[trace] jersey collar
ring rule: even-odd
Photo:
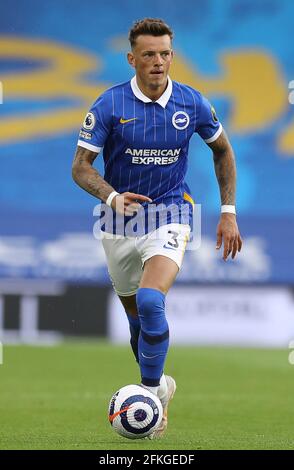
[[[169,100],[172,93],[172,81],[168,75],[168,84],[166,89],[164,92],[156,102],[157,103],[164,108],[165,108]],[[137,83],[136,76],[134,76],[131,80],[131,87],[134,94],[137,98],[145,103],[153,102],[152,101],[152,100],[142,93],[142,92],[139,88]]]

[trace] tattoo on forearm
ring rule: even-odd
[[[78,146],[73,163],[73,167],[72,171],[73,177],[76,183],[85,190],[89,193],[105,202],[108,196],[115,189],[110,185],[109,185],[92,165],[97,155],[97,154],[87,149]]]
[[[236,170],[234,154],[231,146],[224,132],[214,143],[209,146],[213,149],[215,171],[219,186],[221,199],[221,204],[235,205],[236,185]]]
[[[215,170],[220,190],[221,200],[221,204],[228,204],[235,205],[236,176],[235,163],[233,158],[230,153],[225,153],[224,155],[215,158]]]

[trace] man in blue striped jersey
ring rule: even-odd
[[[223,259],[227,260],[230,254],[234,259],[242,244],[236,220],[235,199],[236,174],[234,155],[230,144],[213,108],[208,101],[199,91],[170,79],[168,73],[173,57],[172,42],[173,32],[163,20],[147,18],[135,23],[129,33],[131,50],[128,54],[128,61],[137,74],[129,81],[106,90],[96,101],[86,116],[79,137],[77,150],[73,165],[73,179],[84,189],[102,201],[107,223],[102,224],[103,236],[102,241],[113,286],[125,309],[130,327],[132,349],[140,368],[142,385],[158,395],[164,408],[163,420],[155,435],[161,436],[167,427],[167,406],[175,391],[176,385],[173,378],[163,373],[169,342],[169,331],[165,313],[165,296],[172,285],[181,266],[187,240],[191,229],[193,210],[193,198],[184,177],[187,171],[189,142],[195,131],[209,145],[213,153],[215,170],[220,189],[221,201],[221,213],[217,231],[217,250],[223,245]],[[93,167],[93,162],[102,149],[105,169],[104,179]],[[160,214],[165,211],[166,217],[157,217],[158,207]]]

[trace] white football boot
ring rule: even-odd
[[[162,437],[167,427],[168,421],[168,406],[174,395],[176,390],[176,383],[174,379],[170,376],[162,376],[162,377],[158,391],[157,395],[162,403],[163,411],[163,417],[161,422],[159,426],[149,437],[149,439],[159,438]]]

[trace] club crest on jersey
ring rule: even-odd
[[[172,123],[174,127],[178,130],[183,130],[187,128],[190,122],[190,120],[189,116],[186,112],[182,111],[178,111],[174,113],[172,117]]]
[[[88,112],[84,120],[83,124],[83,128],[87,130],[92,130],[94,128],[95,124],[95,117],[93,113],[92,112]]]

